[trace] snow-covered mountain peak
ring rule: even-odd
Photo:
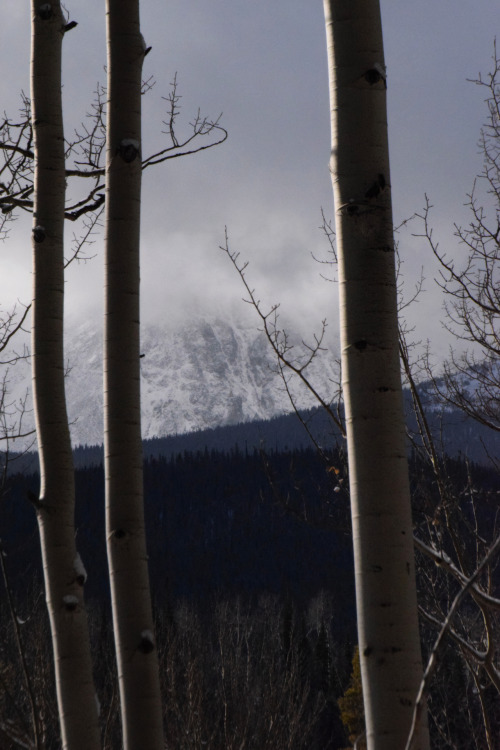
[[[141,345],[142,432],[144,438],[177,434],[223,425],[268,418],[292,410],[280,378],[276,373],[276,364],[274,356],[264,334],[248,322],[230,322],[221,316],[210,318],[198,315],[182,323],[158,322],[143,327]],[[67,326],[65,352],[68,368],[66,389],[73,444],[96,444],[102,442],[102,333],[99,325],[90,320]],[[333,387],[330,381],[335,377],[334,357],[325,351],[313,366],[314,380],[326,396]],[[20,369],[11,388],[18,399],[29,383],[29,375],[27,366],[22,377]],[[308,394],[298,392],[298,404],[302,407],[314,406],[314,399]]]

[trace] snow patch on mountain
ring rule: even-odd
[[[271,417],[291,411],[291,405],[280,377],[276,373],[276,360],[264,334],[253,325],[241,322],[233,323],[221,318],[210,319],[199,316],[176,326],[158,323],[143,327],[141,349],[142,431],[144,438],[159,437]],[[98,325],[89,321],[67,329],[65,349],[68,371],[66,388],[72,440],[75,445],[102,443],[103,428],[102,367],[102,334]],[[335,391],[337,369],[334,356],[328,352],[321,352],[307,371],[316,386],[327,400]],[[20,368],[10,386],[13,396],[17,401],[29,384],[28,367]],[[314,397],[304,389],[292,387],[299,407],[306,408],[317,405]],[[300,350],[300,341],[295,352]]]

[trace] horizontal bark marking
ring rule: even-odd
[[[355,348],[359,351],[363,351],[367,348],[368,344],[366,340],[363,339],[358,341],[353,344]]]
[[[367,83],[372,86],[382,81],[384,82],[384,88],[386,88],[386,80],[380,71],[376,68],[370,68],[363,76]]]
[[[140,644],[138,648],[141,653],[146,655],[151,653],[155,650],[155,646],[152,635],[151,631],[144,631],[141,635],[141,639]]]
[[[374,199],[384,190],[386,186],[386,182],[385,178],[383,174],[378,174],[377,179],[370,187],[365,193],[365,198],[370,199]]]

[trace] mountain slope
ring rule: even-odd
[[[276,361],[264,334],[251,325],[212,318],[197,317],[177,326],[165,324],[145,326],[142,333],[142,422],[144,439],[169,438],[168,443],[161,442],[161,451],[203,450],[206,446],[227,449],[238,441],[241,448],[258,446],[264,441],[268,448],[300,447],[309,445],[307,434],[292,415],[289,420],[268,422],[271,418],[289,413],[292,408],[282,380],[276,373]],[[102,414],[102,335],[97,324],[87,322],[69,328],[66,343],[66,357],[68,365],[67,396],[73,445],[97,445],[103,442]],[[476,461],[482,462],[500,453],[500,435],[468,419],[457,409],[445,408],[437,402],[430,383],[421,383],[421,393],[437,443],[450,455],[461,453]],[[326,401],[335,393],[338,374],[334,356],[326,350],[308,367],[308,375]],[[297,406],[301,409],[312,409],[313,431],[322,445],[328,446],[335,442],[332,426],[308,391],[291,384]],[[9,370],[7,403],[16,404],[24,395],[30,379],[29,365],[25,360]],[[410,393],[406,391],[405,398],[410,429],[417,430],[412,413]],[[160,446],[147,447],[147,453],[156,454]],[[31,413],[25,417],[25,426],[34,421]],[[304,351],[299,342],[293,354]],[[20,449],[16,443],[11,449]]]
[[[197,317],[177,327],[159,324],[144,327],[142,334],[141,384],[142,392],[142,421],[144,438],[162,437],[226,425],[265,419],[291,411],[291,405],[280,378],[276,373],[276,362],[264,334],[251,325],[233,324],[219,318],[209,320]],[[65,354],[68,365],[67,398],[73,444],[102,444],[102,334],[97,325],[87,322],[67,330]],[[334,358],[327,352],[311,365],[311,375],[326,398],[332,391],[336,373]],[[19,401],[29,383],[29,369],[21,365],[11,371],[10,380],[11,400]],[[296,392],[297,402],[301,408],[316,406],[314,398],[303,390]]]

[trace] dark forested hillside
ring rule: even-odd
[[[339,456],[333,454],[328,467],[311,449],[265,455],[235,448],[227,453],[210,450],[144,460],[147,527],[151,575],[164,689],[169,693],[167,729],[173,747],[197,748],[201,737],[212,733],[211,748],[225,747],[225,732],[231,731],[239,744],[247,733],[248,747],[339,748],[345,743],[336,702],[347,681],[355,638],[355,607],[346,491],[335,492],[342,469]],[[96,662],[96,679],[103,704],[110,706],[110,747],[118,722],[113,696],[109,602],[104,534],[104,478],[101,464],[77,469],[77,544],[87,570],[86,597],[89,604]],[[52,679],[50,674],[36,672],[51,661],[39,650],[49,648],[31,629],[43,627],[45,614],[40,605],[40,554],[34,512],[28,497],[37,491],[38,477],[34,474],[12,475],[0,508],[2,540],[10,584],[21,611],[32,613],[23,634],[40,685]],[[6,637],[0,656],[5,663],[16,662],[12,635]],[[187,722],[197,722],[190,745],[180,741]],[[7,608],[3,609],[0,626],[3,633],[11,633]],[[14,709],[7,699],[0,714],[11,715]]]
[[[288,592],[295,600],[304,601],[322,589],[337,593],[352,615],[350,568],[351,559],[346,492],[332,492],[335,485],[322,460],[311,449],[264,455],[256,451],[246,452],[236,447],[228,453],[209,451],[146,458],[144,464],[147,526],[153,588],[157,596],[206,598],[214,593],[251,595],[263,592]],[[105,586],[104,508],[104,483],[102,467],[98,465],[78,469],[76,473],[77,497],[77,537],[79,549],[88,571],[87,595],[101,595]],[[27,499],[30,492],[36,493],[38,478],[36,474],[12,476],[1,510],[4,544],[14,571],[35,566],[38,554],[34,514]]]
[[[342,479],[345,469],[342,455],[331,451],[326,463],[312,448],[262,452],[235,443],[227,451],[211,449],[173,454],[168,457],[158,454],[158,446],[145,446],[144,472],[148,542],[154,593],[159,600],[184,598],[207,599],[214,593],[224,595],[242,594],[252,596],[264,592],[287,594],[302,603],[321,590],[334,593],[351,624],[353,613],[350,530],[347,488]],[[39,549],[34,512],[27,497],[38,490],[38,474],[11,475],[0,508],[2,538],[14,586],[31,571],[39,570]],[[76,472],[77,508],[77,544],[88,571],[87,597],[102,597],[107,591],[104,534],[104,482],[102,466],[97,464],[78,468]],[[424,464],[413,458],[411,464],[415,516],[418,522],[420,511],[433,504],[436,487]],[[496,503],[498,481],[496,473],[480,466],[473,466],[474,479],[490,498],[485,524],[490,522]],[[448,473],[466,488],[470,482],[471,466],[460,459],[448,460]]]
[[[311,449],[257,451],[241,440],[231,448],[195,450],[162,456],[156,445],[146,444],[144,468],[147,531],[163,686],[169,697],[165,708],[172,747],[198,748],[209,730],[213,735],[212,748],[224,747],[224,711],[228,711],[235,742],[250,737],[248,747],[260,750],[266,737],[280,745],[291,724],[295,733],[289,747],[322,750],[346,747],[336,700],[346,690],[356,635],[350,527],[344,456],[331,450],[324,461]],[[23,621],[22,636],[43,701],[50,692],[49,647],[41,588],[39,543],[34,511],[28,497],[37,493],[37,474],[12,474],[0,505],[0,523],[6,570]],[[98,687],[103,704],[109,708],[109,748],[118,736],[118,716],[113,698],[112,639],[104,532],[104,477],[101,463],[77,468],[77,545],[87,570],[86,597],[90,607]],[[496,472],[458,459],[446,459],[446,473],[455,505],[446,512],[460,534],[463,555],[476,544],[475,532],[488,537],[495,523],[500,485]],[[410,463],[416,534],[425,538],[431,512],[439,505],[438,489],[430,468],[414,454]],[[420,580],[420,596],[429,613],[446,604],[457,587],[428,586],[436,568],[424,560]],[[448,648],[433,699],[437,715],[459,664],[456,652]],[[0,661],[14,666],[17,658],[8,609],[2,603]],[[476,719],[473,709],[456,730],[462,738]],[[6,695],[0,713],[9,717],[19,710]],[[178,744],[188,722],[193,736],[191,744]],[[16,685],[22,678],[11,665],[6,673]],[[474,706],[473,686],[464,686],[469,702]],[[490,588],[492,595],[500,589],[492,578]],[[285,694],[274,692],[277,685],[284,686]],[[424,628],[430,643],[435,635]],[[268,734],[271,721],[277,734]],[[228,705],[221,704],[224,689]]]

